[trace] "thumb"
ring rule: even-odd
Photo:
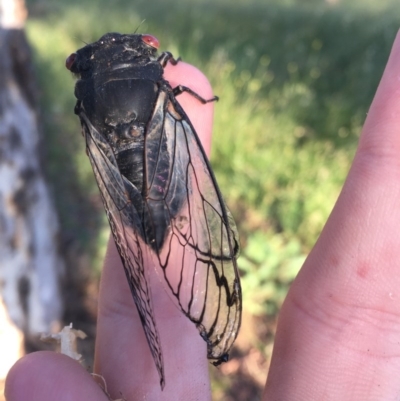
[[[359,400],[394,399],[398,397],[400,386],[398,380],[400,344],[399,338],[400,318],[400,127],[400,38],[398,34],[386,68],[365,123],[356,155],[343,189],[331,215],[318,241],[293,285],[281,313],[274,353],[266,393],[272,399],[292,400],[302,394],[301,399],[314,400]]]

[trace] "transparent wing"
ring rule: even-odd
[[[145,333],[148,343],[160,377],[160,382],[162,389],[165,382],[163,360],[159,336],[155,322],[150,290],[144,267],[144,262],[148,251],[147,246],[142,239],[144,234],[138,233],[140,218],[128,198],[127,192],[135,190],[130,182],[125,179],[119,172],[116,161],[108,144],[86,117],[84,113],[80,113],[82,124],[87,146],[87,151],[102,198],[113,236],[119,253],[121,257],[126,275]]]
[[[208,358],[216,360],[216,364],[227,360],[228,352],[237,336],[240,325],[242,304],[240,283],[236,261],[239,252],[238,239],[235,223],[223,200],[206,156],[196,133],[184,111],[176,101],[170,86],[166,82],[161,88],[153,116],[148,127],[146,137],[147,206],[155,227],[159,213],[169,216],[170,226],[161,247],[157,252],[155,265],[171,297],[187,317],[195,323],[203,339],[207,342]]]

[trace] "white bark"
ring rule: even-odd
[[[5,378],[9,370],[15,362],[17,360],[24,354],[23,345],[23,335],[22,333],[9,318],[8,314],[2,301],[0,299],[0,338],[1,342],[0,347],[1,354],[0,367],[0,400],[2,400],[1,396],[2,390],[2,385],[1,381]]]
[[[39,134],[30,53],[22,27],[24,16],[20,0],[0,0],[0,46],[1,55],[0,60],[0,294],[12,321],[26,333],[49,332],[54,325],[59,326],[62,310],[62,301],[60,287],[60,279],[64,270],[64,265],[58,251],[58,225],[56,213],[40,166],[38,150]]]

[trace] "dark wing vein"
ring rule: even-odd
[[[143,250],[147,247],[143,242],[140,235],[136,232],[140,218],[127,196],[127,190],[133,185],[120,174],[111,149],[108,144],[82,112],[80,116],[85,136],[88,153],[100,191],[113,236],[124,267],[125,273],[143,326],[148,343],[160,377],[161,386],[164,387],[164,371],[162,354],[159,336],[155,323],[150,290],[144,267],[144,257]]]
[[[182,108],[176,101],[169,85],[166,83],[161,87],[154,113],[154,125],[150,124],[146,136],[146,149],[157,148],[162,143],[169,157],[163,164],[150,159],[146,162],[152,166],[151,174],[148,178],[148,192],[147,207],[151,211],[155,204],[169,215],[170,227],[162,246],[158,251],[156,266],[161,269],[161,276],[165,279],[167,291],[185,315],[196,324],[201,335],[208,345],[208,358],[220,361],[225,360],[239,330],[241,318],[241,290],[236,261],[239,249],[235,223],[222,198],[210,166],[197,135]],[[161,187],[155,185],[156,177],[161,176],[168,180]],[[148,157],[147,149],[144,157]]]

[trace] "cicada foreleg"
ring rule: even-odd
[[[205,99],[199,95],[191,89],[185,86],[179,85],[177,87],[173,88],[173,93],[175,97],[185,92],[189,94],[195,98],[203,104],[205,104],[211,102],[217,101],[220,99],[216,96],[214,96],[210,99]]]
[[[176,60],[173,56],[172,53],[168,52],[163,52],[158,58],[157,60],[161,65],[164,69],[169,61],[172,65],[174,65],[179,64],[177,63],[181,61],[181,59],[179,56]]]
[[[210,99],[205,99],[189,88],[185,86],[181,85],[176,86],[178,87],[173,88],[173,93],[175,97],[183,93],[183,92],[187,92],[188,93],[199,101],[203,104],[209,103],[210,102],[217,101],[220,99],[216,96],[215,96]],[[169,61],[172,65],[177,65],[180,60],[181,62],[181,58],[179,56],[176,60],[173,56],[172,53],[168,52],[163,52],[157,60],[161,65],[164,69]]]

